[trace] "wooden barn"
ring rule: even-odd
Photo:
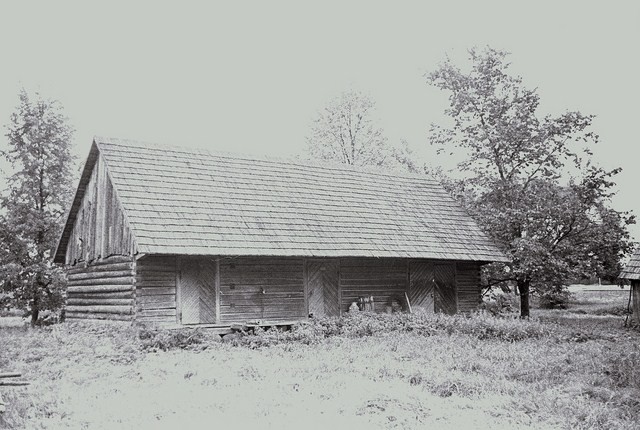
[[[92,145],[55,254],[55,262],[64,264],[69,277],[66,318],[117,319],[170,326],[200,324],[224,327],[235,323],[296,321],[313,316],[336,316],[347,312],[353,302],[372,300],[367,306],[383,313],[409,305],[431,312],[459,313],[477,308],[480,297],[480,265],[506,258],[437,182],[423,175],[398,175],[384,172],[218,153],[96,137]]]
[[[631,305],[633,309],[632,320],[633,324],[640,326],[640,248],[636,249],[636,250],[628,263],[620,273],[619,278],[630,281],[631,285],[631,298],[632,300]]]

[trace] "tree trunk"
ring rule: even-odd
[[[520,304],[521,318],[526,319],[524,318],[529,318],[530,314],[529,298],[530,294],[530,282],[527,278],[523,280],[518,280],[517,283],[518,289],[520,296]]]
[[[31,310],[31,325],[34,326],[36,325],[39,315],[39,309],[35,308]]]
[[[39,315],[40,307],[38,293],[37,289],[34,293],[34,295],[33,300],[31,308],[31,325],[34,326],[36,325]]]

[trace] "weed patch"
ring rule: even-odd
[[[364,312],[358,312],[339,318],[325,318],[317,319],[295,325],[291,331],[281,331],[273,328],[266,331],[256,329],[255,334],[238,337],[233,340],[231,344],[246,346],[252,349],[293,342],[311,345],[316,344],[327,338],[337,336],[351,339],[365,337],[404,333],[411,333],[418,336],[453,335],[467,335],[482,340],[492,339],[509,342],[514,342],[526,339],[536,339],[552,335],[553,331],[547,326],[538,322],[494,317],[486,313],[480,313],[468,315],[454,315],[418,313],[412,314],[388,314]]]
[[[198,328],[170,330],[140,328],[138,334],[140,341],[140,346],[142,350],[151,352],[166,351],[173,349],[200,350],[204,350],[213,342],[221,340],[219,336]]]

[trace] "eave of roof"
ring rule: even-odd
[[[640,248],[636,249],[629,262],[625,266],[621,272],[619,276],[620,279],[633,280],[640,280]]]

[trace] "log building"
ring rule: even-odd
[[[293,321],[315,316],[336,316],[346,312],[354,301],[372,297],[375,311],[390,311],[400,303],[431,312],[459,313],[476,309],[480,300],[480,266],[506,258],[437,182],[424,175],[399,175],[381,171],[219,153],[112,139],[94,138],[55,256],[55,262],[65,265],[69,280],[66,314],[68,318],[117,319],[170,326],[200,324],[223,326],[254,321]]]

